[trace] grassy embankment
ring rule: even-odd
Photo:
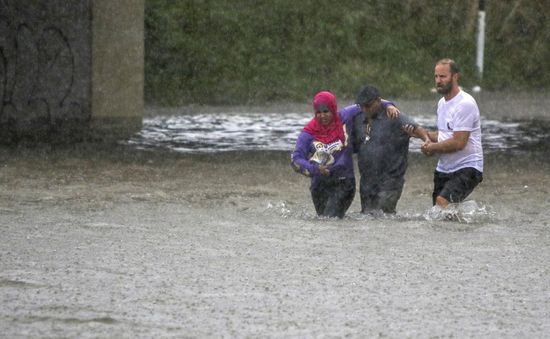
[[[550,88],[550,72],[540,71],[550,68],[550,21],[546,17],[550,10],[550,1],[487,1],[485,61],[483,79],[479,79],[475,65],[478,1],[395,0],[381,1],[297,1],[283,0],[247,2],[243,1],[197,1],[169,2],[158,0],[147,0],[146,5],[146,102],[164,105],[197,104],[229,105],[289,101],[300,102],[309,101],[313,94],[320,89],[331,89],[341,99],[350,99],[365,82],[377,84],[386,96],[413,97],[424,96],[432,85],[433,64],[439,58],[452,57],[463,67],[462,85],[468,87],[478,84],[488,90],[542,90]]]

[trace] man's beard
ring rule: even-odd
[[[437,92],[440,94],[444,95],[449,94],[452,88],[452,83],[450,82],[446,84],[441,86],[442,87],[436,87]]]

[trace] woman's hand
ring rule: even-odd
[[[330,174],[330,170],[329,170],[327,165],[319,165],[319,170],[322,175],[329,176]]]

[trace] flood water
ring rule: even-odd
[[[231,113],[160,116],[144,119],[144,125],[142,131],[128,142],[139,148],[164,148],[184,153],[201,152],[244,151],[256,150],[275,151],[291,151],[298,134],[311,118],[311,113],[272,113],[242,112],[237,114]],[[516,151],[527,150],[549,140],[550,132],[550,123],[544,124],[540,122],[524,121],[507,122],[482,118],[483,147],[485,152]],[[435,130],[435,117],[415,116],[417,123],[431,130]],[[413,138],[411,141],[410,152],[420,152],[420,140]]]
[[[142,131],[128,141],[132,145],[139,148],[163,148],[185,153],[258,150],[271,151],[291,151],[298,134],[312,116],[309,107],[302,105],[293,107],[284,107],[284,111],[273,111],[276,107],[267,112],[244,107],[237,111],[233,108],[201,111],[186,107],[160,110],[151,109],[150,116],[144,119]],[[525,151],[546,145],[550,138],[550,117],[545,117],[544,112],[548,110],[548,106],[543,106],[550,100],[543,96],[535,97],[524,97],[521,101],[507,102],[505,98],[498,98],[479,96],[482,122],[484,152]],[[427,129],[435,129],[435,109],[433,101],[395,100],[399,107]],[[412,138],[410,150],[414,152],[420,152],[420,141]]]
[[[252,109],[151,109],[142,132],[124,143],[106,148],[83,144],[65,148],[10,149],[0,146],[0,338],[190,338],[245,337],[288,338],[351,337],[424,338],[428,337],[539,338],[550,337],[550,153],[548,149],[548,101],[517,98],[518,103],[506,97],[481,102],[486,113],[483,122],[486,154],[484,180],[465,203],[455,207],[461,218],[450,222],[430,217],[432,178],[436,158],[423,156],[413,144],[404,188],[396,216],[362,216],[357,195],[344,220],[317,218],[308,192],[309,180],[291,171],[289,156],[296,133],[308,118],[308,107]],[[431,126],[427,110],[434,102],[402,102],[398,103],[421,123]]]

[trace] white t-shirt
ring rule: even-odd
[[[437,171],[447,173],[454,172],[462,168],[471,167],[483,172],[483,154],[481,138],[480,113],[475,99],[467,93],[461,90],[455,97],[448,101],[443,98],[439,99],[437,111],[438,142],[452,138],[454,131],[469,131],[470,135],[467,144],[463,150],[451,153],[445,153],[441,154],[437,165]]]

